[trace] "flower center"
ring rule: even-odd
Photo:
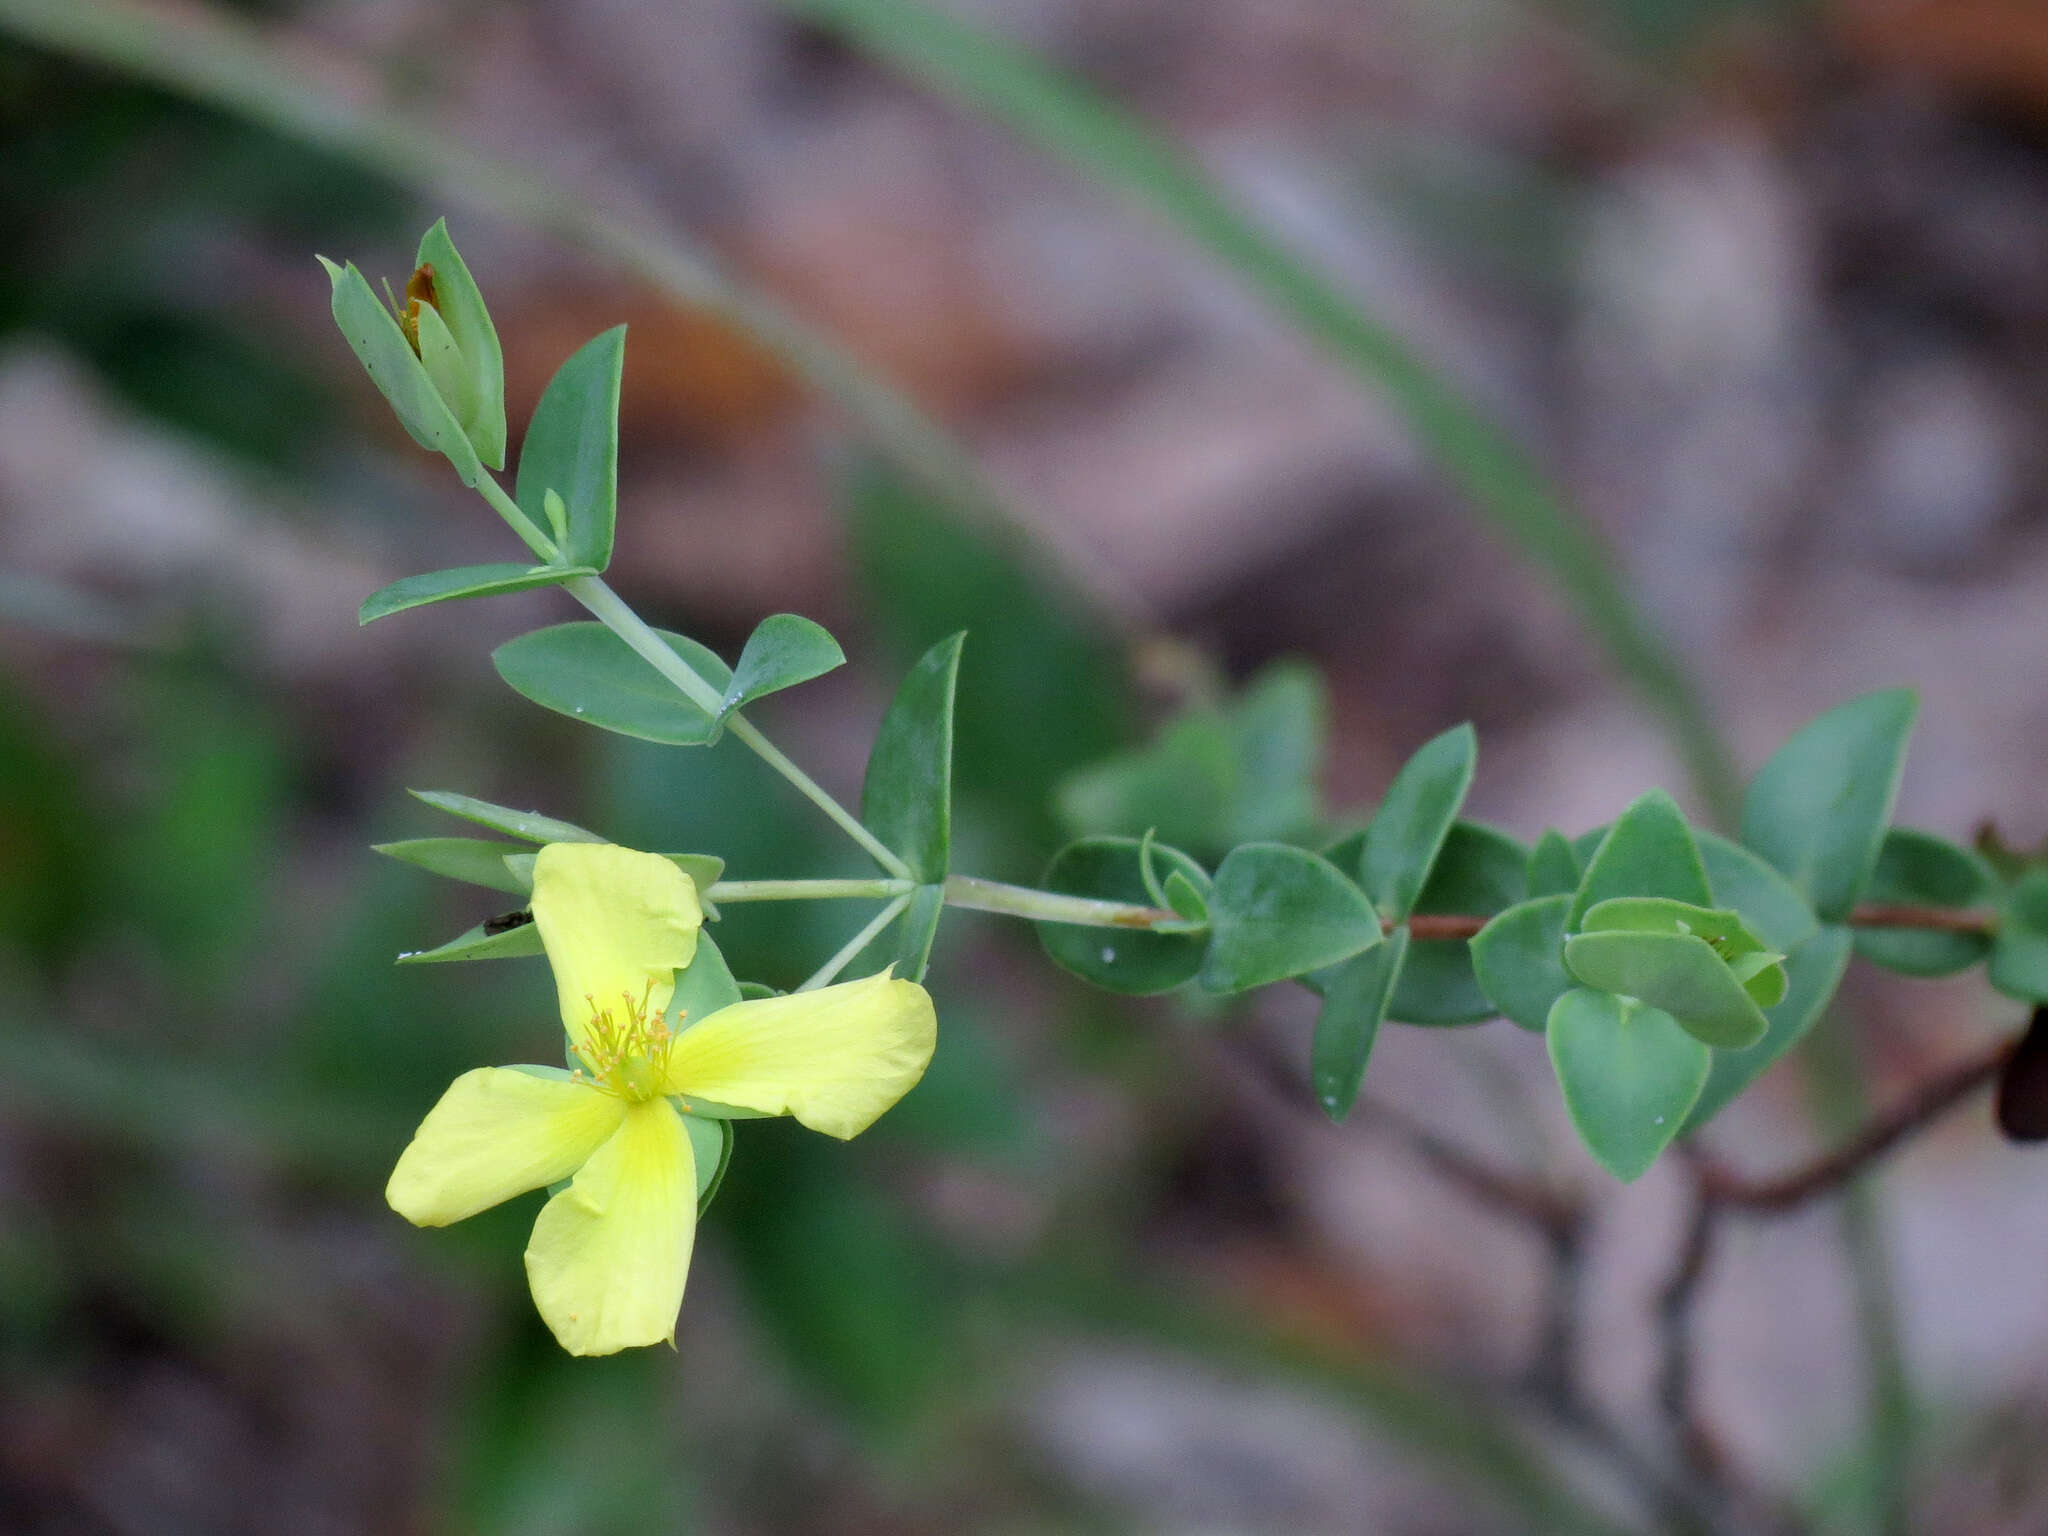
[[[574,1076],[618,1097],[633,1101],[647,1101],[662,1095],[669,1058],[677,1033],[657,1010],[649,1009],[651,986],[637,1001],[628,993],[618,994],[618,1007],[601,1006],[595,997],[586,996],[592,1013],[582,1041],[574,1050],[582,1065]]]

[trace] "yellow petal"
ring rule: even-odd
[[[694,957],[702,915],[694,883],[675,864],[659,856],[605,844],[556,843],[542,847],[534,865],[533,916],[556,979],[564,1024],[573,1042],[582,1047],[593,1009],[618,1011],[624,999],[637,1009],[644,998],[651,1013],[665,1010],[673,992],[673,973]]]
[[[537,1308],[563,1348],[575,1355],[600,1355],[673,1339],[695,1231],[697,1195],[693,1153],[679,1113],[667,1102],[659,1099],[627,1105],[617,1130],[585,1164],[570,1186],[547,1202],[536,1222],[524,1261]]]
[[[931,998],[920,986],[885,974],[783,997],[744,1001],[721,1010],[680,1034],[670,1054],[666,1090],[772,1114],[789,1113],[810,1128],[845,1139],[861,1132],[904,1095],[922,1077],[934,1050],[936,1023]]]
[[[418,1226],[441,1226],[460,1220],[521,1193],[547,1185],[574,1172],[616,1130],[624,1110],[621,1101],[563,1073],[542,1074],[514,1068],[484,1068],[460,1075],[423,1121],[391,1174],[386,1193],[390,1207]]]

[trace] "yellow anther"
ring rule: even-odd
[[[583,1041],[575,1050],[595,1087],[635,1102],[658,1097],[666,1078],[668,1056],[674,1045],[675,1032],[651,1005],[651,983],[637,1000],[629,993],[620,993],[620,1009],[600,1008],[595,997],[586,995],[591,1017]]]

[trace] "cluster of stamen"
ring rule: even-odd
[[[582,1041],[574,1049],[580,1064],[573,1077],[627,1100],[642,1101],[660,1096],[667,1074],[668,1059],[678,1032],[660,1012],[650,1008],[652,983],[637,1001],[628,993],[619,994],[621,1006],[616,1009],[600,1006],[596,997],[585,995],[592,1013]]]

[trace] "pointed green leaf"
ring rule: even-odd
[[[1196,977],[1208,942],[1206,933],[1165,934],[1136,930],[1038,922],[1039,937],[1049,957],[1062,968],[1100,987],[1127,995],[1149,995],[1167,991]],[[1056,853],[1041,882],[1045,889],[1062,894],[1141,904],[1149,901],[1140,870],[1140,840],[1133,838],[1098,837],[1079,840]],[[1202,890],[1209,878],[1187,854],[1156,841],[1151,847],[1155,863],[1166,868],[1169,888],[1177,877]]]
[[[554,842],[603,842],[607,840],[573,824],[535,812],[515,810],[455,792],[410,790],[413,797],[447,813],[531,843],[542,844]]]
[[[1820,716],[1796,733],[1759,771],[1745,795],[1740,840],[1785,875],[1823,921],[1844,922],[1873,870],[1896,796],[1907,742],[1918,708],[1911,690],[1897,689],[1866,694]]]
[[[1738,911],[1748,926],[1766,946],[1787,955],[1819,931],[1819,921],[1805,901],[1776,870],[1740,845],[1711,832],[1695,830],[1694,838],[1713,893],[1713,906]]]
[[[331,312],[345,339],[408,433],[420,446],[446,455],[465,485],[475,488],[484,473],[477,452],[398,325],[397,319],[352,263],[342,268],[321,256],[332,285]]]
[[[775,614],[762,621],[747,639],[714,723],[722,728],[728,717],[754,700],[828,673],[844,663],[845,657],[839,644],[823,627],[796,614]]]
[[[1478,983],[1500,1013],[1525,1030],[1543,1031],[1555,1000],[1578,984],[1564,968],[1563,951],[1566,921],[1572,901],[1570,891],[1523,901],[1495,915],[1470,943],[1471,960]]]
[[[1235,992],[1329,967],[1380,942],[1380,920],[1358,887],[1325,860],[1305,850],[1277,843],[1250,843],[1231,850],[1217,871],[1211,901],[1210,944],[1201,969],[1201,985],[1213,992]]]
[[[1555,829],[1548,829],[1529,854],[1528,887],[1532,898],[1575,893],[1583,875],[1583,869],[1570,841]]]
[[[1448,913],[1491,916],[1524,899],[1529,852],[1520,842],[1485,824],[1461,821],[1453,825],[1436,860],[1431,876],[1415,906],[1416,915]],[[1464,1025],[1496,1017],[1497,1010],[1474,974],[1469,940],[1434,940],[1412,942],[1388,1013],[1393,1020],[1416,1025]]]
[[[2032,1002],[2048,1002],[2048,869],[2036,869],[2022,876],[2008,891],[1993,944],[1988,974],[1991,985],[2010,996]]]
[[[526,698],[556,712],[617,733],[670,745],[706,745],[715,736],[711,718],[602,623],[580,622],[554,626],[524,634],[498,647],[492,659],[503,680]],[[681,635],[659,630],[654,632],[713,689],[721,692],[730,682],[730,672],[714,652]]]
[[[697,890],[701,901],[705,900],[705,894],[722,876],[727,863],[722,857],[696,853],[669,853],[662,855],[683,870],[691,879]],[[707,915],[713,915],[713,910],[707,905]]]
[[[427,838],[372,845],[374,851],[443,876],[522,897],[531,893],[531,878],[522,881],[506,864],[505,855],[522,851],[518,844],[466,838]]]
[[[1177,718],[1145,749],[1115,755],[1069,774],[1058,786],[1056,807],[1062,826],[1078,835],[1119,835],[1153,827],[1165,842],[1203,849],[1227,848],[1238,773],[1235,738],[1228,718],[1218,709],[1196,709]]]
[[[720,949],[708,934],[700,933],[696,949],[689,965],[677,971],[668,1016],[686,1030],[741,1000],[740,989]]]
[[[1579,988],[1560,995],[1548,1016],[1546,1029],[1552,1063],[1574,1126],[1595,1158],[1618,1179],[1631,1182],[1645,1172],[1678,1132],[1707,1079],[1714,1054],[1661,1010],[1605,992]]]
[[[1343,1122],[1355,1102],[1376,1037],[1398,978],[1408,947],[1408,929],[1396,928],[1380,943],[1336,967],[1324,977],[1324,1001],[1316,1022],[1311,1051],[1312,1084],[1319,1103],[1333,1121]]]
[[[1468,722],[1441,734],[1420,747],[1397,774],[1365,834],[1359,868],[1360,883],[1386,917],[1399,923],[1411,913],[1469,790],[1476,762],[1476,733]]]
[[[1210,916],[1206,876],[1199,884],[1177,869],[1168,875],[1163,886],[1164,905],[1186,921],[1208,924]]]
[[[1998,884],[1988,863],[1978,854],[1927,832],[1895,827],[1886,832],[1873,872],[1860,897],[1861,902],[1965,909],[1989,906],[1995,899]],[[1940,977],[1969,968],[1990,953],[1993,943],[1988,935],[1860,926],[1855,931],[1856,951],[1874,963],[1913,976]]]
[[[943,885],[930,884],[919,887],[911,902],[895,925],[896,949],[894,964],[896,977],[914,982],[922,982],[928,969],[930,954],[945,906]]]
[[[1319,668],[1296,659],[1271,663],[1250,680],[1228,713],[1228,731],[1234,743],[1235,774],[1223,817],[1222,839],[1229,845],[1253,841],[1302,839],[1320,823],[1322,811],[1318,782],[1325,756],[1327,693]]]
[[[416,265],[431,264],[434,269],[435,310],[459,353],[464,375],[459,398],[448,396],[449,403],[481,461],[493,470],[504,467],[506,438],[502,352],[500,343],[478,286],[448,234],[444,218],[423,235],[416,254]]]
[[[447,569],[404,578],[377,591],[364,601],[359,611],[359,623],[365,625],[381,617],[433,603],[515,592],[559,584],[577,577],[597,574],[591,567],[532,566],[507,563]]]
[[[704,1117],[685,1113],[680,1117],[691,1142],[696,1174],[699,1218],[708,1210],[722,1183],[729,1166],[735,1135],[729,1119]]]
[[[1824,927],[1792,951],[1785,962],[1788,983],[1784,999],[1766,1011],[1767,1032],[1760,1041],[1741,1051],[1715,1051],[1708,1082],[1686,1123],[1688,1135],[1701,1126],[1803,1038],[1823,1012],[1838,987],[1851,950],[1851,935],[1845,927]]]
[[[1661,897],[1621,897],[1597,904],[1586,913],[1581,929],[1587,933],[1619,931],[1696,936],[1705,941],[1759,1008],[1769,1008],[1781,1000],[1785,992],[1784,953],[1771,950],[1736,911],[1724,908],[1703,908]],[[1669,1011],[1679,1011],[1667,1003],[1658,1002]]]
[[[1567,939],[1564,950],[1565,968],[1585,986],[1638,999],[1673,1016],[1686,1031],[1711,1046],[1740,1050],[1763,1038],[1768,1028],[1762,1011],[1707,941],[1697,935],[1623,930],[1585,933]]]
[[[910,670],[879,726],[863,783],[862,821],[881,841],[908,863],[915,878],[924,883],[943,883],[949,868],[954,705],[964,631],[935,644]]]
[[[520,452],[515,497],[518,505],[538,526],[547,527],[546,492],[554,490],[565,504],[568,536],[560,549],[559,561],[604,570],[611,559],[615,526],[618,410],[626,327],[618,326],[593,338],[563,363],[537,404]]]
[[[467,435],[468,410],[472,386],[458,346],[439,313],[430,303],[420,303],[412,322],[418,345],[418,356],[436,392]]]
[[[396,958],[399,964],[433,963],[532,956],[543,954],[538,927],[526,914],[519,914],[525,920],[506,925],[502,919],[489,920],[470,929],[453,939],[431,950],[402,953]]]
[[[1693,836],[1675,802],[1662,790],[1650,790],[1630,805],[1601,842],[1588,863],[1569,918],[1569,928],[1578,929],[1587,910],[1596,903],[1616,896],[1661,896],[1703,907],[1712,905],[1711,890]]]

